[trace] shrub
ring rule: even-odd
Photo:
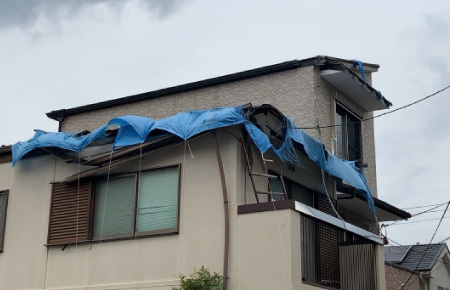
[[[179,275],[180,283],[180,288],[172,288],[172,290],[222,290],[224,286],[224,277],[221,275],[215,272],[211,274],[208,269],[203,266],[200,269],[189,275],[189,278],[183,275]]]

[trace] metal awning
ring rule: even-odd
[[[386,99],[376,90],[360,78],[345,66],[341,65],[339,69],[326,69],[321,71],[321,76],[349,99],[351,100],[360,106],[365,110],[369,112],[373,111],[386,109],[390,107],[391,103]]]
[[[367,219],[375,222],[373,214],[370,210],[366,201],[362,199],[363,198],[356,194],[351,194],[338,192],[337,197],[338,204],[338,208],[343,208]],[[373,197],[376,211],[377,218],[379,222],[390,221],[405,220],[411,217],[411,214],[377,198]]]

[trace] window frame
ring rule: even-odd
[[[109,178],[129,176],[134,176],[135,180],[134,189],[133,213],[132,232],[131,234],[123,234],[103,236],[100,238],[94,238],[94,215],[96,199],[97,199],[95,189],[96,183],[101,179],[105,178],[106,175],[100,176],[94,179],[92,183],[93,190],[92,191],[91,217],[90,228],[90,241],[104,241],[122,239],[136,238],[148,236],[171,234],[179,234],[180,216],[180,202],[181,180],[181,164],[179,163],[175,164],[153,167],[148,169],[137,171],[131,171],[116,173],[109,176]],[[170,168],[177,168],[177,207],[177,215],[175,227],[141,232],[136,231],[138,201],[140,178],[139,174]]]
[[[293,185],[293,184],[297,185],[303,189],[308,191],[308,192],[312,197],[313,204],[312,206],[313,208],[317,208],[318,204],[318,195],[319,193],[290,178],[286,177],[283,174],[283,179],[285,183],[286,189],[287,200],[294,199],[292,195],[292,192],[289,192],[288,185],[288,184]],[[278,177],[278,181],[279,179],[281,183],[280,177],[280,174],[273,170],[269,169],[267,174],[279,176]],[[279,201],[274,199],[272,195],[269,196],[269,201],[271,202],[275,201]],[[271,180],[269,178],[268,187],[269,192],[271,188],[270,186],[270,182]],[[285,200],[283,195],[281,200]],[[305,204],[306,205],[311,207],[311,205]],[[301,202],[303,205],[304,203],[300,201],[297,202]]]
[[[335,136],[335,147],[336,145],[335,155],[338,157],[346,160],[363,162],[363,145],[362,134],[363,136],[362,128],[361,117],[346,107],[342,104],[336,100],[336,108],[334,113],[335,117],[335,128],[334,132]],[[358,152],[359,154],[358,158],[354,160],[350,160],[349,155],[350,148],[349,145],[349,136],[348,119],[348,115],[355,119],[356,122],[358,122],[359,144]],[[339,157],[338,150],[339,152],[338,139],[338,131],[341,127],[342,131],[342,157]],[[342,126],[337,126],[336,119],[338,116],[342,116],[344,118]]]
[[[0,190],[0,197],[1,199],[3,195],[5,199],[4,212],[1,212],[1,207],[0,210],[0,214],[3,215],[3,222],[0,226],[2,229],[2,235],[0,235],[0,253],[4,252],[5,233],[6,231],[6,222],[8,205],[9,193],[9,189],[4,189],[6,190]]]

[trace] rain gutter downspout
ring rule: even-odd
[[[65,119],[65,116],[61,116],[58,120],[58,132],[63,132],[61,131],[62,127],[62,123]]]
[[[419,275],[420,281],[421,279],[424,284],[425,288],[425,290],[429,290],[429,288],[426,280],[424,279],[422,274],[424,273],[420,273]]]
[[[224,288],[222,289],[227,289],[228,273],[228,269],[229,247],[229,207],[227,190],[225,177],[222,160],[218,141],[217,136],[214,129],[211,133],[213,137],[217,161],[219,169],[223,196],[224,208],[225,227],[224,244],[224,257],[223,266]]]

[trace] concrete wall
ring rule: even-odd
[[[154,119],[158,119],[194,109],[203,109],[221,106],[233,106],[245,104],[250,102],[254,105],[269,104],[274,105],[284,114],[293,120],[298,127],[307,127],[319,125],[329,125],[334,123],[335,104],[335,97],[348,108],[363,118],[370,117],[371,113],[364,112],[360,107],[348,100],[320,76],[319,67],[310,66],[277,73],[196,90],[153,99],[70,116],[62,124],[62,131],[67,131],[93,130],[109,121],[113,117],[132,114],[146,116]],[[370,166],[364,170],[373,195],[377,196],[375,164],[374,132],[373,121],[363,122],[363,161]],[[335,128],[325,128],[320,130],[307,130],[307,132],[324,143],[328,150],[333,151]],[[370,84],[372,74],[367,72],[366,76]]]
[[[239,272],[238,283],[233,285],[233,289],[265,289],[269,290],[276,289],[301,289],[301,272],[300,221],[298,213],[289,209],[284,210],[238,215],[238,248]]]

